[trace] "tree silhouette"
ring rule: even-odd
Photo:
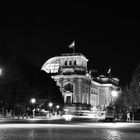
[[[16,53],[11,52],[5,47],[3,43],[1,43],[0,46],[0,68],[2,68],[3,69],[2,74],[0,77],[0,106],[6,108],[12,109],[16,107],[18,105],[22,106],[26,106],[27,102],[29,105],[29,100],[32,96],[38,99],[46,99],[55,103],[59,104],[63,104],[63,100],[62,95],[58,87],[55,82],[48,74],[43,71],[42,71],[33,63],[19,54],[14,54]]]
[[[132,79],[130,83],[127,85],[125,87],[122,91],[121,95],[116,103],[116,105],[118,109],[118,110],[122,110],[122,112],[126,113],[127,111],[131,112],[133,120],[134,118],[135,111],[139,109],[140,105],[140,81],[139,83],[140,79],[140,65],[138,65],[138,66],[134,72],[133,76],[132,74]]]

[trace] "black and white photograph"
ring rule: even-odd
[[[81,2],[53,3],[37,1],[8,1],[1,4],[0,23],[0,140],[140,140],[140,46],[140,9],[129,7],[124,8],[116,7],[99,7],[93,3]]]

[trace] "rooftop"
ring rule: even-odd
[[[67,53],[65,54],[61,54],[61,56],[82,56],[86,58],[83,54],[79,53]]]

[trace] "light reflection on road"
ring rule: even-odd
[[[63,127],[61,128],[66,127],[78,127],[83,128],[81,127],[87,128],[91,128],[89,127],[94,128],[92,127],[97,128],[140,128],[140,123],[74,123],[58,124],[38,124],[32,123],[34,124],[27,123],[29,124],[23,124],[16,123],[12,124],[0,124],[0,128],[39,128],[50,127],[54,128],[53,127],[57,128],[58,126],[59,128]]]
[[[86,123],[76,124],[72,124],[68,123],[70,124],[0,124],[0,140],[48,140],[60,140],[58,139],[65,140],[91,140],[117,140],[130,140],[134,139],[135,140],[139,140],[140,134],[140,124],[128,123]]]
[[[104,134],[106,134],[105,138],[108,140],[121,140],[121,137],[122,133],[118,131],[120,130],[117,130],[107,129],[106,133]]]

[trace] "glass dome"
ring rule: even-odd
[[[42,67],[41,70],[43,70],[47,72],[48,73],[58,73],[60,66],[60,58],[56,57],[52,57],[54,58],[50,58]]]

